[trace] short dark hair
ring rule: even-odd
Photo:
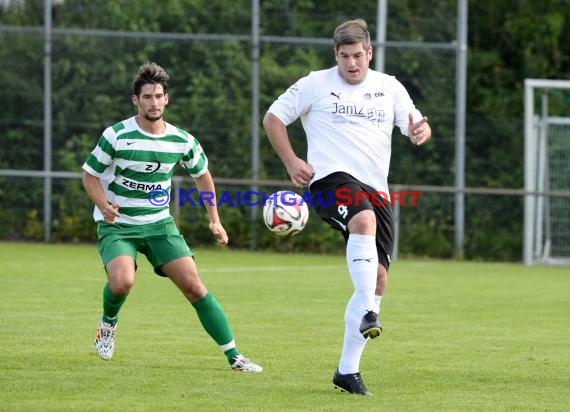
[[[371,47],[370,35],[365,20],[360,18],[347,21],[341,24],[335,29],[333,39],[335,48],[338,52],[339,47],[346,44],[354,44],[362,42],[364,48],[367,49]]]
[[[140,95],[141,90],[144,85],[149,84],[160,84],[162,87],[164,92],[167,92],[169,76],[163,68],[155,63],[144,63],[139,69],[137,74],[133,80],[131,86],[132,94],[138,96]]]

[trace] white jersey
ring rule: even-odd
[[[422,118],[421,113],[416,109],[406,89],[395,77],[369,69],[364,81],[359,84],[351,85],[343,80],[336,66],[329,69],[312,72],[285,91],[271,106],[268,111],[275,115],[287,126],[300,117],[307,136],[308,149],[307,161],[316,171],[311,183],[335,172],[346,172],[362,182],[389,195],[388,176],[391,153],[391,138],[394,127],[398,126],[403,135],[407,135],[409,112],[413,114],[415,123]]]

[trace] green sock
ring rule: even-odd
[[[107,282],[103,289],[103,313],[102,320],[107,323],[116,324],[118,319],[117,316],[121,307],[126,300],[126,296],[118,296],[114,295],[110,288]]]
[[[202,299],[192,303],[197,313],[199,319],[203,327],[206,331],[215,341],[220,347],[228,359],[230,363],[235,356],[239,355],[239,351],[237,350],[232,332],[227,318],[221,306],[211,293],[207,293]]]

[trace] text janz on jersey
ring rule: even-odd
[[[332,114],[343,114],[347,115],[364,117],[366,115],[364,114],[365,108],[362,106],[358,106],[355,104],[351,104],[347,105],[345,104],[333,103],[333,107]]]

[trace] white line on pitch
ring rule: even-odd
[[[205,268],[203,267],[198,270],[201,272],[206,272],[210,273],[217,272],[223,273],[232,272],[254,272],[293,271],[297,271],[329,270],[338,270],[345,269],[345,267],[341,265],[325,265],[321,266],[303,265],[297,266],[276,266],[246,267],[224,268]]]

